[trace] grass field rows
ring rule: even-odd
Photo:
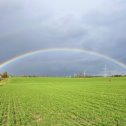
[[[126,78],[112,78],[110,82],[108,78],[87,78],[83,79],[75,78],[18,78],[10,78],[5,82],[1,82],[0,89],[0,126],[126,126]]]

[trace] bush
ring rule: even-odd
[[[4,72],[1,77],[4,78],[8,78],[9,76],[7,72]]]

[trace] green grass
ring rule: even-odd
[[[0,83],[4,85],[0,85],[0,126],[126,126],[126,78],[112,78],[110,82],[108,78],[88,78],[84,79],[72,78],[10,78],[10,79]]]

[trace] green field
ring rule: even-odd
[[[112,78],[111,81],[107,78],[87,78],[83,79],[75,78],[8,78],[10,79],[0,82],[0,126],[126,126],[126,78]]]

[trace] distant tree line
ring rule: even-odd
[[[73,76],[70,77],[77,78],[87,78],[98,77],[102,77],[104,76],[99,76],[89,75],[85,74],[87,75],[81,74],[77,74]],[[126,75],[117,74],[117,75],[106,76],[109,77],[126,77]]]
[[[112,75],[112,77],[126,77],[126,75]]]

